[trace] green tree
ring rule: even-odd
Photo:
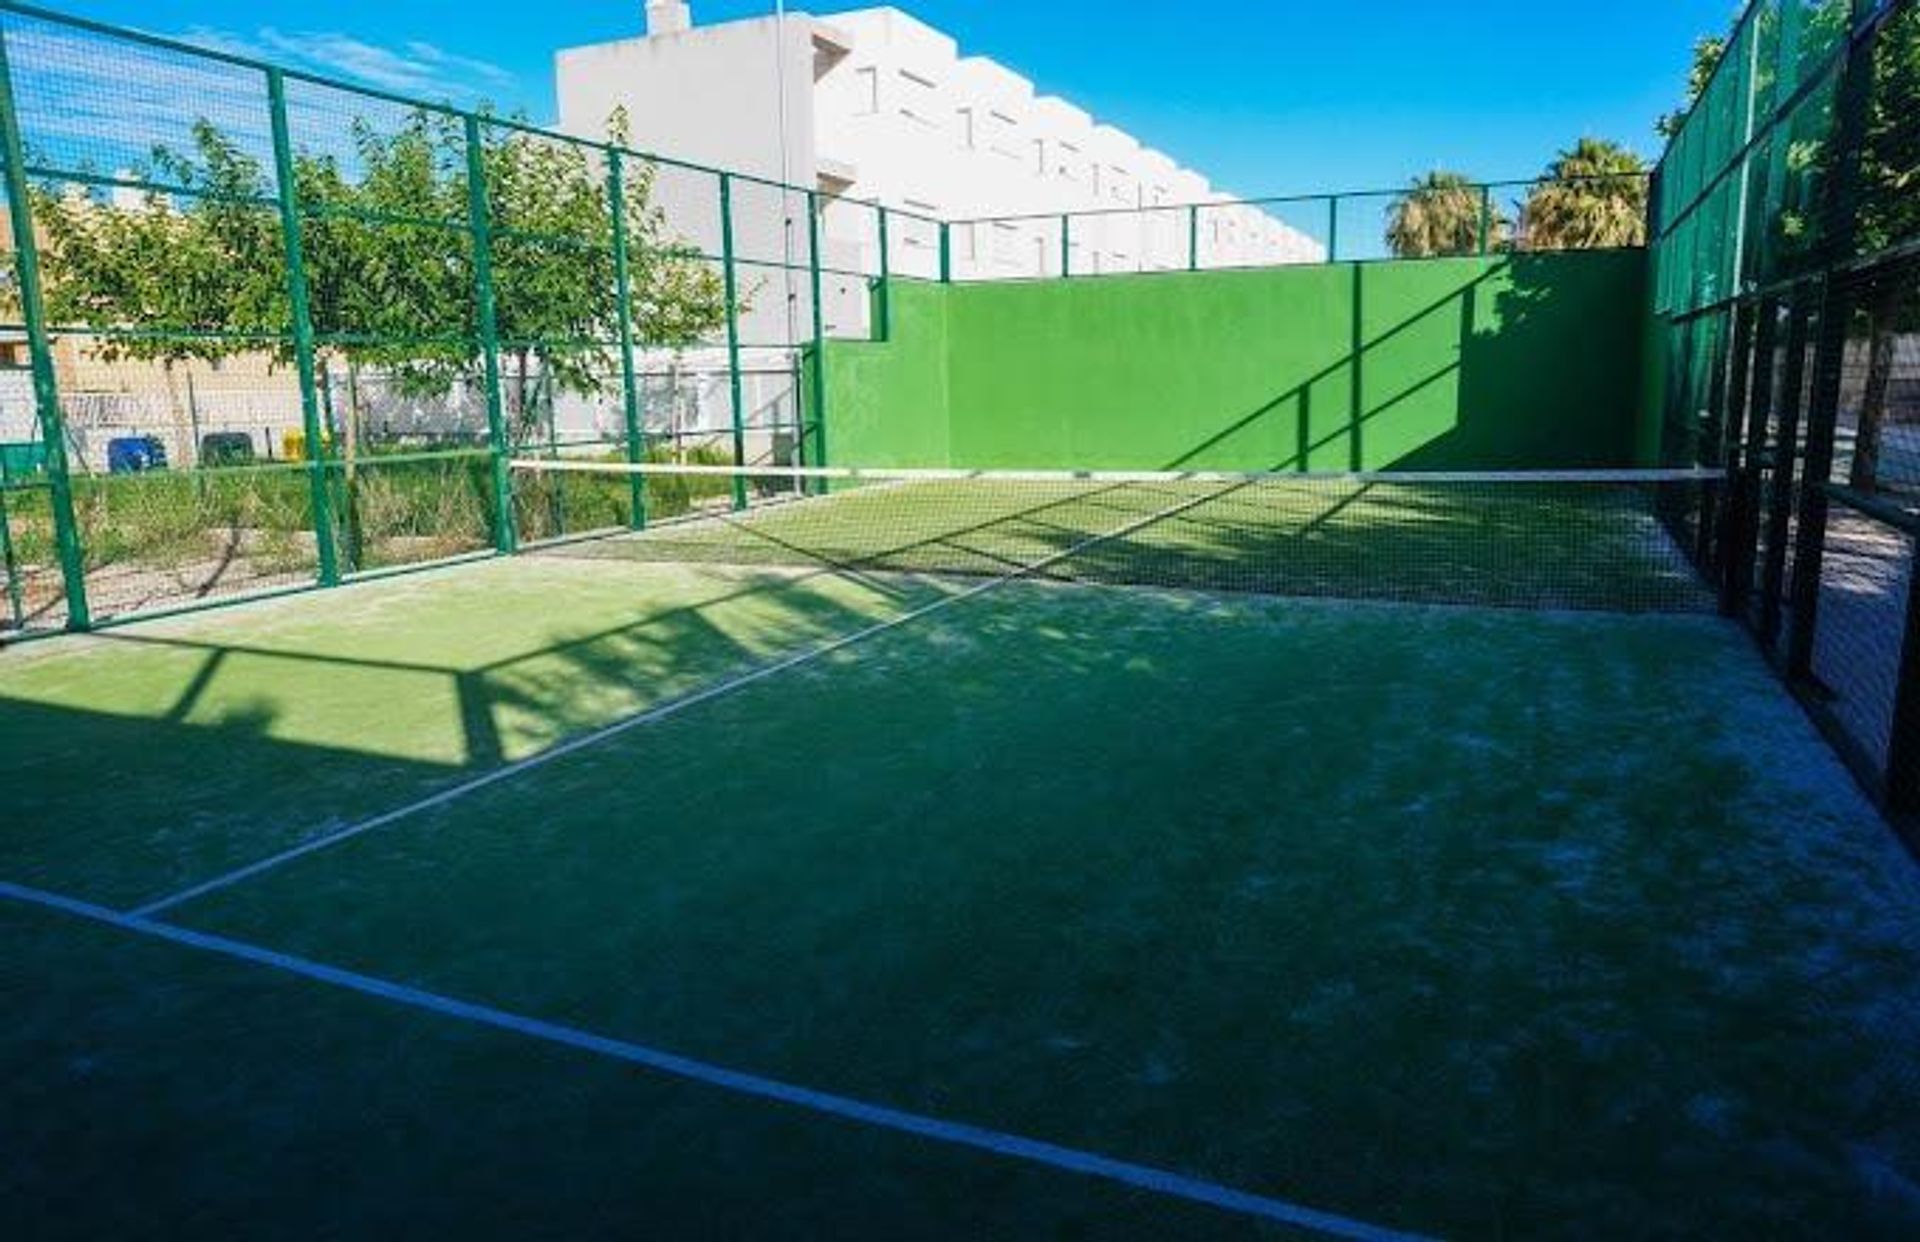
[[[117,191],[111,196],[39,186],[31,194],[35,220],[44,238],[43,286],[48,318],[52,324],[88,330],[103,360],[138,359],[172,366],[191,359],[213,361],[261,347],[262,339],[278,333],[285,318],[284,270],[276,215],[259,204],[264,192],[260,165],[204,119],[192,127],[193,151],[154,148],[149,165],[133,170],[133,181],[177,187],[177,191]]]
[[[1497,247],[1507,240],[1511,225],[1476,183],[1462,173],[1436,170],[1414,180],[1389,206],[1386,240],[1393,254],[1402,258],[1474,254],[1481,248],[1483,223],[1488,247]]]
[[[1661,137],[1670,140],[1678,136],[1689,114],[1704,94],[1726,52],[1727,40],[1720,34],[1706,34],[1697,39],[1693,46],[1693,60],[1689,71],[1686,100],[1680,109],[1663,115],[1656,119],[1655,130]]]
[[[33,207],[45,240],[49,320],[93,333],[103,357],[177,362],[265,350],[282,362],[291,358],[290,305],[274,187],[258,161],[205,119],[194,124],[191,151],[158,148],[130,180],[178,188],[110,196],[36,186]],[[441,394],[478,371],[478,334],[464,126],[458,118],[423,108],[384,133],[361,119],[350,125],[350,154],[301,152],[294,161],[312,320],[323,358],[345,361],[351,378],[372,367],[410,393]],[[509,402],[517,417],[529,417],[531,376],[571,391],[597,395],[617,374],[618,306],[605,166],[595,148],[504,124],[482,126],[490,215],[497,327],[517,383]],[[652,167],[637,157],[630,162],[624,201],[636,336],[645,344],[674,347],[705,338],[725,321],[721,276],[672,234],[666,215],[652,202]],[[341,419],[351,458],[359,410]]]
[[[1646,164],[1638,155],[1611,141],[1583,137],[1572,147],[1560,153],[1529,192],[1522,213],[1522,245],[1535,250],[1567,250],[1645,245],[1649,187]]]
[[[1909,5],[1892,17],[1880,31],[1871,60],[1873,78],[1859,159],[1855,207],[1855,253],[1862,255],[1878,254],[1920,237],[1920,128],[1912,123],[1912,113],[1920,104],[1920,8]],[[1920,301],[1910,280],[1887,274],[1868,283],[1862,309],[1868,343],[1868,365],[1861,403],[1849,483],[1863,491],[1876,489],[1898,335],[1920,329]]]

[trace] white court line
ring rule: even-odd
[[[271,856],[135,907],[129,913],[146,919],[260,875],[301,858],[454,801],[626,733],[654,723],[824,657],[1043,570],[1100,543],[1116,539],[1214,499],[1224,492],[1187,500],[1103,534],[1089,538],[1011,574],[970,587],[898,616],[801,652],[700,691],[624,719],[504,767],[499,768],[373,818],[315,838]]]
[[[1201,1179],[1022,1136],[888,1107],[789,1083],[332,966],[244,942],[121,913],[77,899],[0,881],[0,897],[231,959],[235,959],[418,1010],[639,1066],[665,1075],[871,1127],[1104,1180],[1162,1196],[1363,1242],[1392,1242],[1419,1237]]]
[[[977,482],[1126,484],[1131,483],[1304,484],[1316,483],[1485,485],[1522,484],[1646,484],[1727,481],[1728,469],[1706,467],[1594,469],[1580,470],[1275,472],[967,469],[749,466],[606,462],[594,459],[510,459],[510,468],[531,473],[575,473],[613,477],[690,477],[879,482]]]

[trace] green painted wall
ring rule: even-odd
[[[1637,417],[1642,406],[1645,255],[1626,251],[1481,259],[1330,265],[1247,272],[1127,276],[1043,282],[901,287],[890,344],[834,346],[829,354],[831,459],[840,464],[949,464],[962,466],[1287,470],[1568,468],[1622,466],[1636,461]]]
[[[871,467],[945,466],[951,459],[948,407],[948,321],[951,287],[900,280],[890,285],[889,339],[877,342],[831,341],[827,342],[826,459],[830,464]]]

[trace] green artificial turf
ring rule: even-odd
[[[169,911],[167,919],[452,996],[867,1100],[1163,1168],[1394,1228],[1454,1236],[1899,1234],[1920,1222],[1920,895],[1910,864],[1734,627],[1710,618],[1288,601],[1259,595],[1012,582]],[[151,1202],[159,1220],[286,1221],[344,1235],[407,1220],[459,1232],[1233,1236],[1246,1222],[784,1111],[2,905],[18,1021],[0,1037],[9,1087],[32,1120],[11,1201],[70,1204],[73,1234],[111,1232]],[[138,903],[729,677],[950,598],[969,580],[633,562],[618,544],[473,567],[25,650],[0,668],[6,773],[16,808],[0,845],[0,877],[110,903]],[[1109,519],[1080,501],[1024,527],[1034,544],[1068,545]],[[696,1189],[663,1208],[684,1167],[724,1166],[766,1195],[735,1203],[714,1167],[683,1174]],[[540,1145],[498,1214],[472,1203]],[[419,1147],[429,1172],[402,1182],[390,1150]],[[90,1200],[83,1187],[127,1179],[124,1196]]]
[[[1735,632],[1715,620],[1600,618],[1298,603],[1016,584],[401,825],[348,843],[175,912],[186,923],[789,1080],[1166,1167],[1401,1228],[1455,1235],[1771,1232],[1822,1222],[1888,1230],[1917,1219],[1901,1178],[1915,1168],[1920,1083],[1901,1070],[1920,1025],[1920,942],[1906,862]]]
[[[862,582],[827,574],[584,563],[560,558],[527,558],[384,582],[10,650],[0,662],[0,780],[10,811],[0,831],[0,876],[113,903],[165,892],[418,797],[797,650],[860,630],[937,598],[950,588],[907,578]]]
[[[11,999],[0,1050],[0,1233],[14,1242],[201,1237],[530,1239],[921,1237],[963,1239],[1009,1235],[1049,1239],[1299,1236],[1104,1183],[885,1133],[644,1073],[633,1067],[446,1020],[43,911],[0,902],[0,993]]]

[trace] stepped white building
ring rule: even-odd
[[[744,409],[752,461],[788,460],[797,400],[790,348],[813,336],[806,189],[822,195],[823,329],[831,336],[866,338],[874,327],[869,278],[882,271],[877,202],[889,208],[888,269],[898,275],[933,278],[940,274],[939,220],[954,221],[948,259],[958,280],[1078,275],[1322,261],[1325,246],[1257,209],[1231,204],[1205,178],[988,58],[963,54],[954,39],[892,6],[821,15],[792,13],[700,26],[686,0],[649,0],[642,36],[555,53],[560,128],[579,137],[606,138],[615,113],[624,115],[627,146],[738,174],[729,188],[743,297]],[[643,370],[676,396],[678,444],[723,431],[732,419],[724,356],[712,349],[643,357]],[[675,232],[711,255],[722,251],[718,178],[711,173],[661,164],[652,191]],[[1062,215],[1111,212],[1062,227]]]
[[[625,110],[632,146],[943,220],[998,220],[954,229],[952,264],[960,279],[1058,275],[1067,262],[1074,274],[1185,268],[1194,257],[1208,267],[1319,261],[1323,245],[1254,208],[1212,207],[1195,219],[1184,207],[1227,201],[1200,175],[984,56],[964,55],[953,38],[890,6],[823,15],[787,14],[698,27],[685,0],[652,0],[643,37],[558,52],[556,72],[562,129],[601,138],[616,107]],[[825,255],[830,265],[872,273],[879,269],[874,214],[848,204],[829,209]],[[742,248],[759,257],[806,256],[804,237],[766,235],[767,219],[803,213],[768,210],[778,195],[751,187],[735,194]],[[937,229],[896,220],[890,253],[895,270],[928,277],[937,273]],[[698,219],[711,190],[671,173],[663,178],[661,197],[674,215]],[[1061,213],[1115,212],[1075,222],[1063,246]]]

